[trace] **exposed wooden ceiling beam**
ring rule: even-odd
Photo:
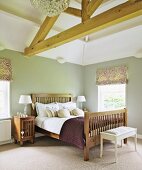
[[[76,8],[70,7],[68,7],[64,12],[66,13],[77,17],[81,17],[81,10]]]
[[[91,33],[96,32],[105,28],[113,25],[127,20],[133,18],[137,16],[142,15],[142,0],[140,0],[138,1],[133,3],[127,2],[111,9],[88,20],[84,23],[79,24],[67,30],[39,43],[32,47],[28,48],[25,49],[25,55],[33,55],[56,47],[66,43],[82,37]]]
[[[47,16],[44,21],[36,35],[32,42],[30,46],[32,46],[40,42],[45,39],[47,35],[56,21],[58,17],[59,16],[52,17],[52,18]]]
[[[84,22],[90,18],[88,14],[87,8],[89,4],[89,0],[82,0],[82,22]]]
[[[91,16],[101,4],[102,4],[103,0],[91,0],[89,4],[87,9],[89,17],[90,16],[91,18]]]

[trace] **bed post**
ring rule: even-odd
[[[31,94],[32,101],[31,110],[31,115],[33,116],[37,116],[35,107],[36,99],[35,95],[33,94]]]
[[[124,123],[124,126],[127,126],[127,109],[125,108]],[[124,144],[127,144],[127,139],[128,138],[124,139]]]
[[[84,161],[88,161],[89,159],[89,113],[87,113],[89,112],[85,113],[84,120],[84,130],[85,140],[86,142],[84,148]]]

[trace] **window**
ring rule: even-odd
[[[120,84],[118,85],[106,85],[98,86],[98,110],[101,111],[113,110],[118,109],[125,108],[126,106],[126,100],[125,102],[126,94],[126,84]]]
[[[10,82],[8,81],[0,81],[0,118],[2,118],[9,117],[10,115],[10,108],[9,95],[10,89],[9,91],[10,87]]]

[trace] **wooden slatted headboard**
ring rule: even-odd
[[[53,94],[43,93],[40,93],[36,94],[31,94],[32,100],[32,107],[31,112],[32,110],[31,114],[34,116],[38,116],[37,115],[35,107],[35,103],[37,102],[45,104],[55,102],[65,103],[66,102],[72,101],[72,95],[70,94]]]

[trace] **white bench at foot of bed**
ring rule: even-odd
[[[122,144],[122,140],[132,136],[134,136],[135,142],[135,150],[136,152],[137,138],[137,128],[134,128],[122,126],[123,127],[120,127],[112,129],[102,132],[99,133],[101,134],[100,137],[101,142],[100,147],[100,157],[102,157],[103,153],[103,139],[115,141],[115,162],[117,162],[117,145],[118,141],[121,141],[121,146]]]

